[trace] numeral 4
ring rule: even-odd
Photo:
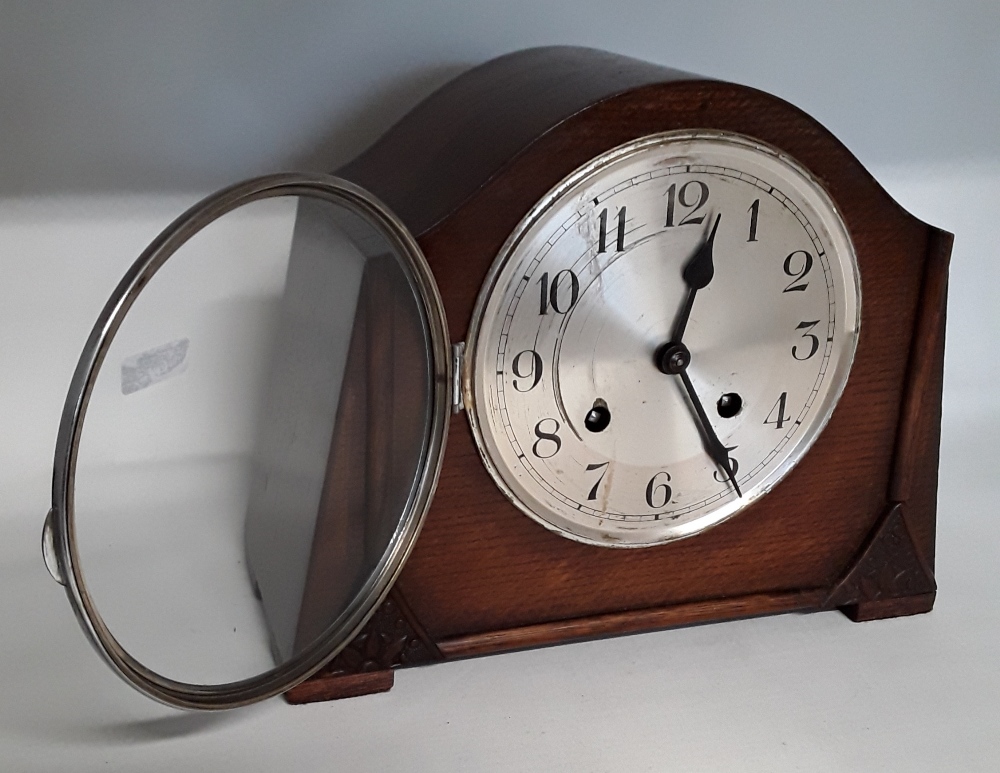
[[[782,392],[780,396],[771,410],[764,422],[765,425],[774,424],[775,428],[780,430],[787,422],[791,420],[790,416],[786,415],[786,410],[787,392]]]

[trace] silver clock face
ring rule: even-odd
[[[571,539],[602,546],[637,547],[658,544],[695,534],[733,515],[771,489],[802,458],[826,424],[846,384],[860,328],[860,287],[856,256],[846,228],[830,197],[807,171],[775,149],[743,136],[705,131],[652,135],[608,152],[570,175],[532,209],[503,247],[480,294],[470,332],[463,386],[472,430],[487,468],[510,501],[545,527]]]

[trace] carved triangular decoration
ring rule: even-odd
[[[442,659],[438,649],[413,622],[405,601],[399,592],[393,589],[366,625],[342,651],[320,671],[320,676],[335,676],[370,671],[391,669],[404,665],[415,665]]]
[[[387,691],[393,684],[393,669],[403,666],[418,665],[443,659],[442,654],[413,615],[400,590],[394,586],[369,621],[347,646],[335,658],[312,677],[284,694],[289,703],[304,703],[329,700]]]
[[[935,580],[919,553],[910,534],[903,512],[902,504],[896,503],[886,514],[868,542],[841,580],[833,587],[823,606],[831,608],[860,603],[915,596],[934,592],[936,588]]]

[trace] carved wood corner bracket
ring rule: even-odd
[[[909,614],[930,610],[937,587],[932,572],[918,550],[906,521],[903,503],[894,503],[889,508],[845,573],[833,587],[822,604],[823,609],[842,608],[853,620],[872,619],[906,613],[909,607],[913,607]]]
[[[393,683],[393,669],[404,666],[413,666],[444,659],[442,654],[414,617],[400,590],[394,586],[366,625],[334,659],[310,679],[286,693],[286,701],[294,704],[336,699],[389,690]]]

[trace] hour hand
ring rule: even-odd
[[[697,292],[707,286],[712,280],[714,276],[714,262],[713,258],[714,240],[721,218],[721,213],[718,213],[708,235],[691,258],[686,262],[682,271],[682,277],[688,289],[684,303],[675,323],[671,338],[671,343],[681,343]]]
[[[692,257],[688,260],[683,269],[682,276],[689,289],[696,290],[702,289],[709,284],[714,276],[713,250],[714,240],[721,218],[721,212],[716,217],[712,227],[707,237]]]

